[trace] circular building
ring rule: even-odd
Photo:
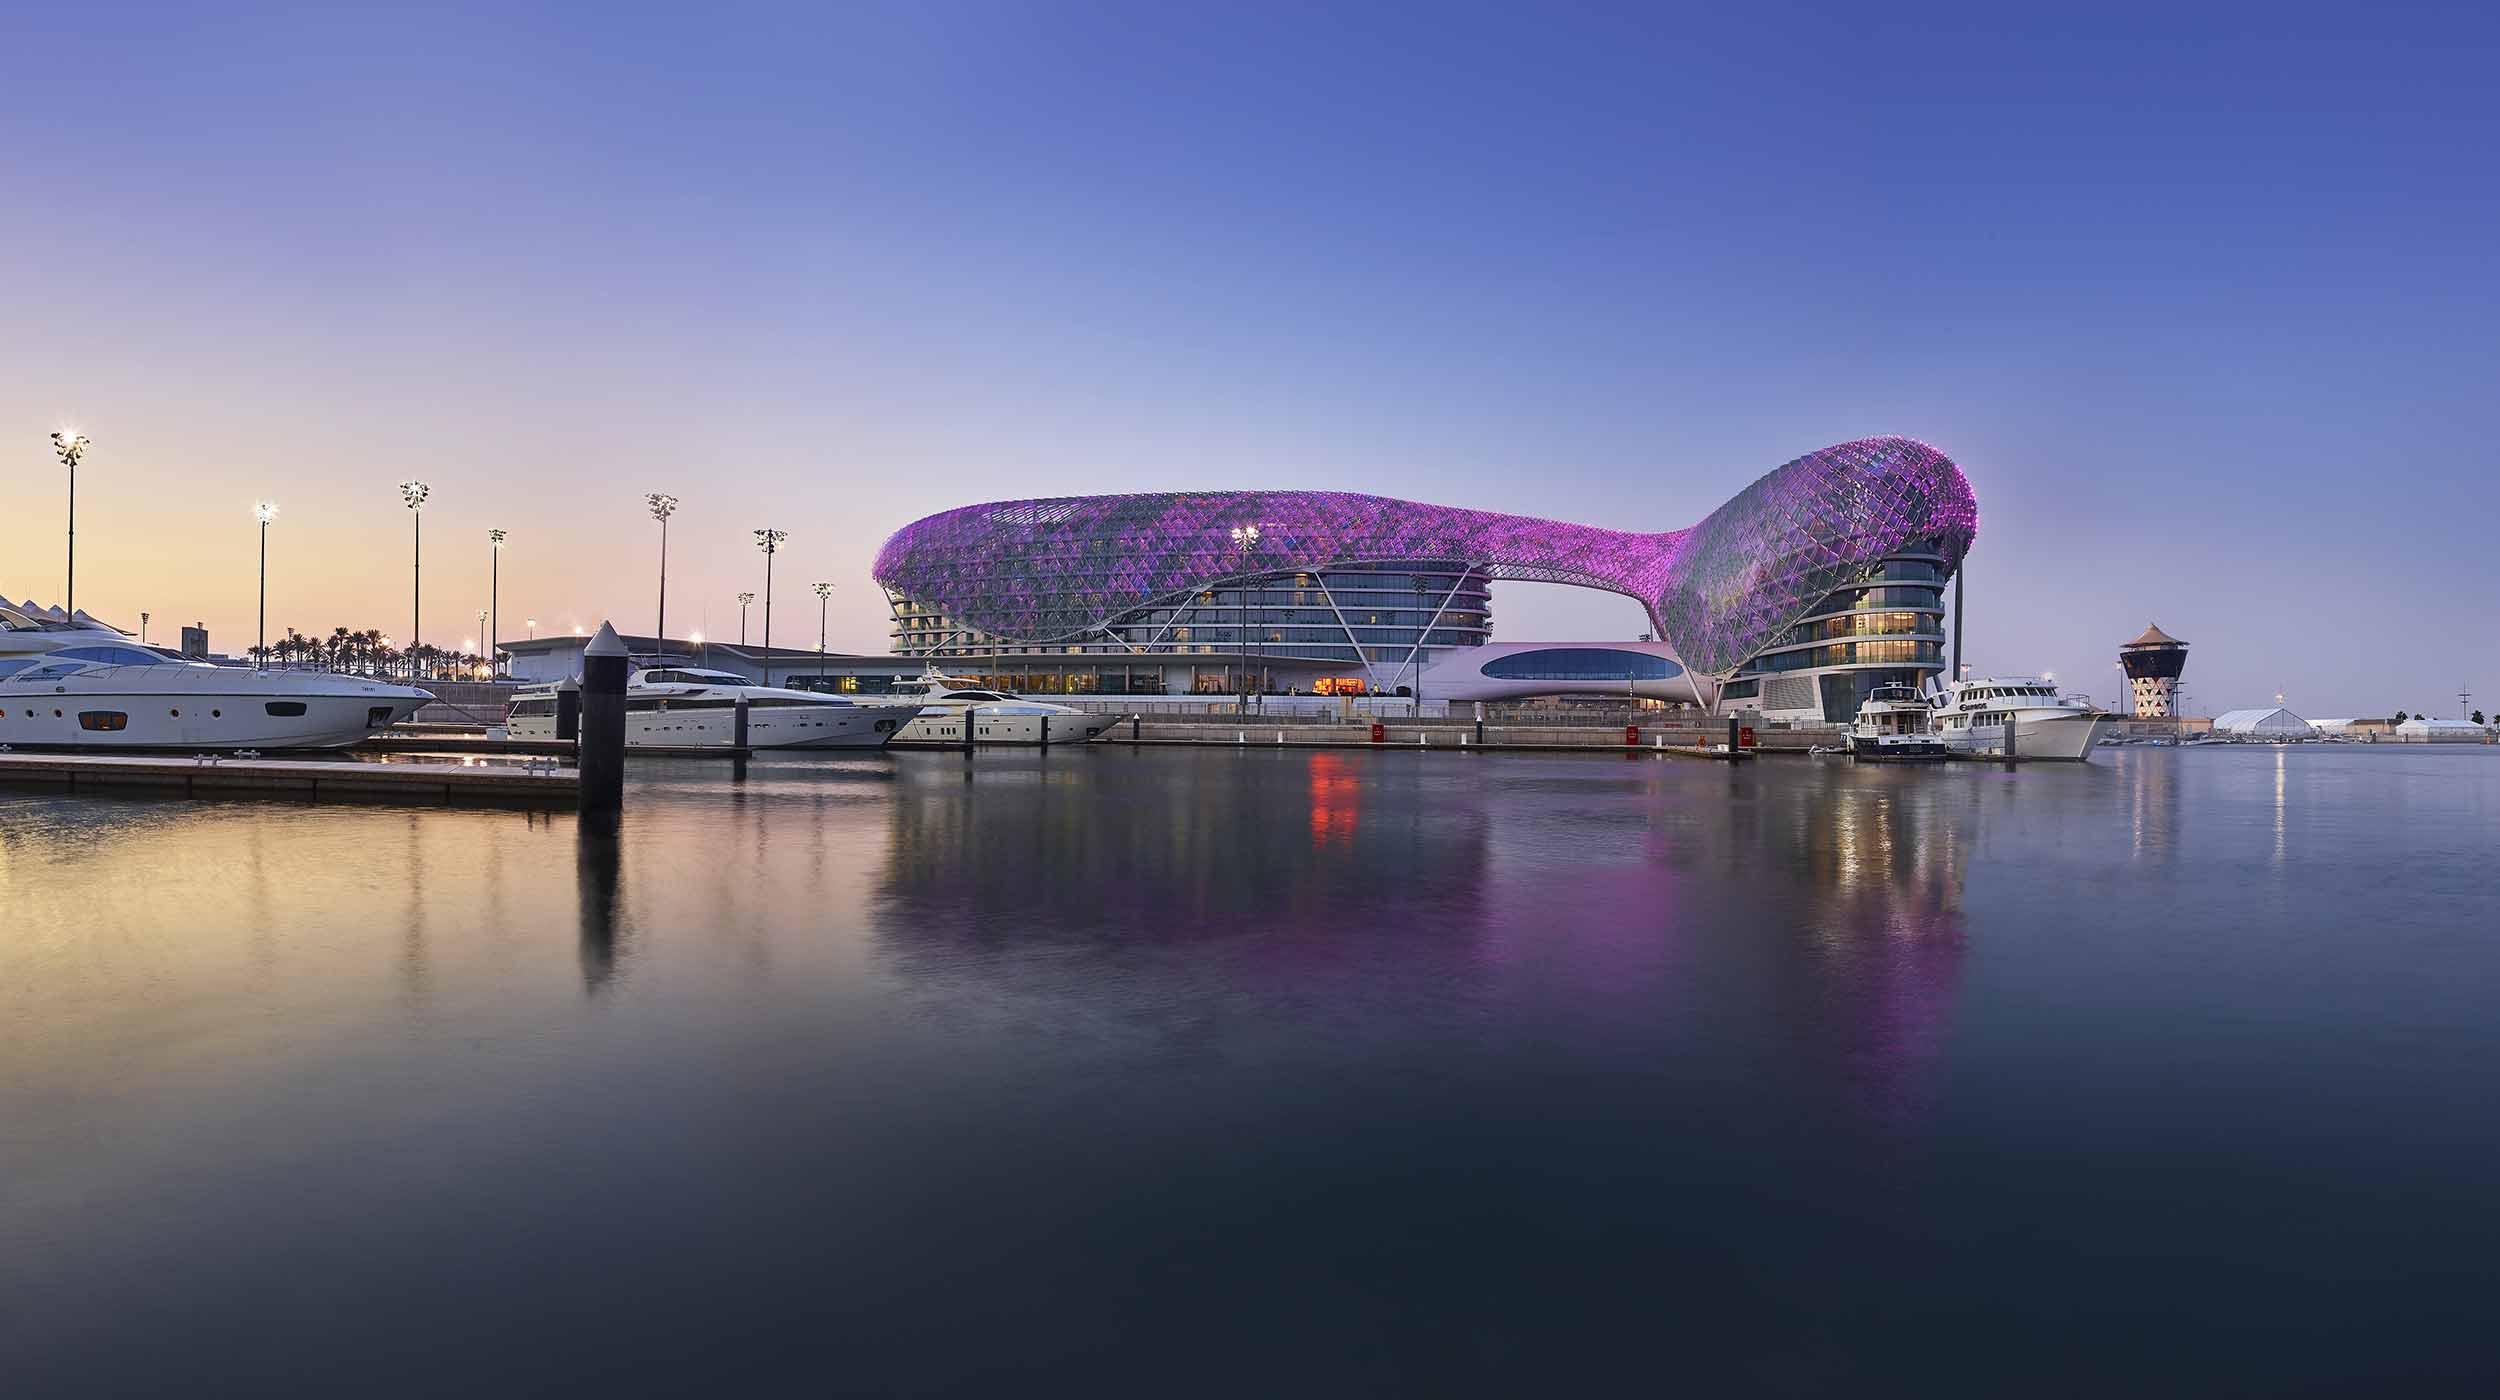
[[[2144,633],[2120,648],[2119,659],[2130,684],[2132,717],[2141,719],[2170,718],[2175,716],[2174,699],[2177,683],[2183,672],[2188,645],[2149,623]]]

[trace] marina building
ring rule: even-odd
[[[1945,588],[1975,536],[1976,503],[1960,468],[1931,446],[1882,436],[1821,449],[1768,472],[1690,529],[1645,533],[1334,491],[1221,491],[1039,498],[968,505],[914,522],[888,539],[873,568],[891,603],[895,654],[1031,692],[1429,694],[1448,699],[1610,690],[1757,710],[1766,718],[1842,722],[1877,684],[1921,684],[1945,668]],[[1560,582],[1639,600],[1653,629],[1639,644],[1520,644],[1490,649],[1494,581]]]
[[[2163,632],[2150,622],[2143,634],[2120,648],[2119,659],[2129,684],[2132,717],[2138,719],[2161,719],[2174,717],[2177,685],[2183,673],[2188,645]]]

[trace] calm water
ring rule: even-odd
[[[1839,763],[1098,750],[964,761],[950,754],[639,767],[621,839],[524,812],[0,798],[0,1391],[714,1391],[1302,1393],[1818,1393],[1871,1383],[2025,1395],[2467,1389],[2491,1374],[2500,1239],[2500,751],[2110,752],[2086,768],[1858,770]]]

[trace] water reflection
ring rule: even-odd
[[[622,841],[618,833],[585,825],[577,831],[576,884],[579,907],[579,946],[584,990],[595,993],[604,989],[615,974],[617,957],[617,914]]]

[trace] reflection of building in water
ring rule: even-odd
[[[1382,763],[1372,756],[1251,753],[1236,763],[1110,763],[1042,756],[985,760],[973,768],[917,764],[903,770],[892,799],[893,832],[883,891],[902,917],[882,922],[898,934],[978,927],[1016,933],[1098,932],[1108,927],[1187,933],[1288,924],[1321,928],[1355,926],[1412,903],[1421,890],[1465,932],[1485,861],[1484,820],[1471,806],[1433,812],[1421,791],[1429,765]]]
[[[2165,864],[2175,857],[2180,834],[2178,816],[2180,803],[2177,758],[2169,752],[2139,748],[2113,755],[2120,780],[2125,783],[2130,825],[2130,850],[2133,860]]]
[[[1762,784],[1762,842],[1771,870],[1792,870],[1801,881],[1805,908],[1796,930],[1804,957],[1778,959],[1776,975],[1803,1004],[1782,1019],[1813,1057],[1807,1073],[1835,1072],[1851,1096],[1852,1115],[1895,1132],[1910,1127],[1933,1109],[1966,948],[1962,900],[1967,845],[1980,816],[1966,787],[1933,782],[1933,775],[1818,764],[1804,780]]]

